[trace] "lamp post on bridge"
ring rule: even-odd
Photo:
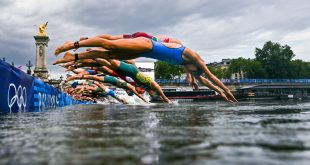
[[[28,69],[27,70],[27,74],[31,75],[31,68],[33,65],[30,60],[29,60],[27,64],[26,65]]]

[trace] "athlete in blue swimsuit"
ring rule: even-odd
[[[140,53],[140,57],[143,57],[155,59],[162,61],[164,61],[174,65],[184,65],[184,61],[182,57],[183,52],[185,48],[186,47],[182,46],[178,48],[170,48],[164,45],[163,43],[154,41],[155,40],[151,40],[152,42],[152,50],[148,52],[144,53]]]
[[[176,43],[182,45],[181,41],[174,38],[171,38],[167,36],[162,35],[158,36],[154,36],[146,33],[144,32],[135,32],[137,33],[130,34],[126,34],[113,36],[108,34],[104,34],[96,36],[96,37],[110,40],[125,39],[130,39],[134,38],[143,37],[151,39],[151,40],[166,43]],[[199,87],[195,80],[195,77],[200,76],[202,73],[203,72],[199,69],[196,70],[198,71],[190,72],[187,70],[189,69],[185,69],[186,73],[186,78],[188,82],[193,88],[194,89],[199,89]],[[165,61],[172,61],[169,63],[178,63],[169,59],[165,58],[165,60],[163,59],[159,59]],[[87,39],[89,38],[85,37],[82,37],[81,36],[80,41]],[[179,56],[179,61],[183,61],[182,56]],[[131,64],[133,64],[129,62],[134,60],[126,60],[128,64],[128,62]],[[150,58],[155,58],[156,60],[156,57],[151,56],[147,56]],[[181,50],[184,47],[180,47]],[[100,48],[95,48],[98,49]],[[90,50],[92,49],[87,49]]]
[[[63,63],[72,61],[80,59],[92,59],[96,58],[113,59],[125,60],[138,58],[139,57],[145,57],[152,58],[165,61],[174,64],[184,65],[185,69],[189,72],[193,72],[197,71],[196,78],[201,82],[207,86],[213,89],[217,92],[227,101],[236,102],[236,100],[233,95],[227,87],[215,76],[210,72],[205,63],[197,53],[186,47],[186,48],[179,44],[173,43],[160,43],[147,38],[141,37],[130,39],[126,39],[110,40],[102,38],[95,37],[80,41],[72,42],[68,42],[58,47],[55,51],[55,55],[59,55],[59,54],[68,50],[75,49],[81,47],[101,47],[106,50],[99,52],[87,51],[76,54],[72,54],[68,52],[64,55],[64,58],[58,60],[53,64]],[[203,73],[205,73],[207,76],[213,83],[212,83],[200,75]],[[201,74],[199,72],[201,69]]]

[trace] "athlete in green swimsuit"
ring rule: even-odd
[[[152,98],[157,98],[159,97],[166,102],[170,103],[171,102],[164,94],[160,86],[149,76],[140,71],[134,66],[131,64],[126,63],[122,61],[114,60],[105,60],[101,59],[99,60],[95,60],[99,63],[103,65],[108,65],[111,69],[115,70],[117,74],[124,76],[127,76],[133,79],[138,86],[141,87],[149,93]]]

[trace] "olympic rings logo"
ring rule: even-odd
[[[16,103],[18,107],[18,111],[22,110],[25,111],[27,103],[27,92],[26,87],[22,87],[20,84],[17,89],[14,83],[10,83],[8,90],[8,106],[10,109],[10,113],[11,113],[13,105]],[[22,108],[23,106],[23,110]]]

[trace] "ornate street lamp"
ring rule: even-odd
[[[29,60],[27,64],[26,65],[28,69],[27,70],[27,74],[31,75],[31,68],[33,65],[30,60]]]

